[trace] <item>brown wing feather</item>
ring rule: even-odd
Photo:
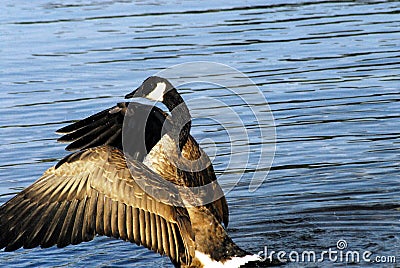
[[[140,162],[130,163],[135,167],[133,177],[127,167],[124,156],[120,150],[106,146],[87,149],[73,155],[57,168],[53,167],[46,171],[40,179],[0,207],[0,247],[8,251],[17,249],[21,247],[30,248],[38,246],[48,247],[56,244],[60,247],[91,240],[97,234],[110,236],[137,243],[162,254],[167,253],[175,263],[189,260],[193,255],[193,236],[189,216],[185,208],[172,206],[162,200],[158,200],[150,196],[140,188],[134,179],[149,180],[158,176],[149,170]],[[150,185],[162,187],[162,179],[157,178],[156,183]],[[180,198],[177,194],[171,191],[169,198]]]

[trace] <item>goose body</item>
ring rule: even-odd
[[[228,235],[223,225],[228,226],[228,207],[224,196],[217,182],[211,162],[205,153],[190,134],[190,115],[181,97],[167,80],[159,77],[150,77],[136,90],[126,97],[145,97],[163,102],[171,112],[170,116],[159,108],[136,103],[120,103],[113,107],[63,128],[57,132],[65,134],[58,141],[70,143],[66,149],[74,152],[61,160],[53,167],[44,172],[41,178],[0,207],[0,248],[10,251],[23,247],[30,248],[40,246],[44,248],[56,245],[60,247],[92,240],[97,235],[104,235],[121,239],[142,245],[163,255],[168,255],[175,267],[237,267],[254,262],[259,263],[260,257],[249,253],[239,248]],[[139,145],[133,142],[130,158],[125,154],[122,133],[124,117],[128,114],[133,114],[133,125],[129,127],[135,136],[144,140]],[[191,187],[213,185],[208,193],[215,201],[195,204],[192,200],[203,200],[190,191]],[[162,129],[165,122],[170,123],[171,127],[164,134]],[[189,195],[182,194],[181,188],[188,189]],[[176,106],[183,103],[183,108],[176,110]],[[183,128],[177,128],[177,123],[183,123]],[[145,121],[142,117],[143,113],[148,114]]]

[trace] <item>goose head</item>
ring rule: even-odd
[[[136,89],[132,92],[126,95],[125,98],[135,98],[137,97],[146,98],[150,100],[162,102],[165,105],[171,110],[178,105],[184,101],[180,98],[179,94],[170,82],[166,79],[161,77],[155,76],[150,76]]]
[[[155,76],[150,76],[136,89],[130,93],[125,96],[125,98],[144,98],[155,101],[162,102],[168,109],[171,113],[172,119],[172,128],[173,132],[178,133],[179,141],[179,146],[182,150],[184,144],[185,144],[189,135],[191,126],[191,116],[189,110],[181,96],[171,83],[166,79],[161,77]]]

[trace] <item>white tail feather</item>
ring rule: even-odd
[[[260,261],[261,257],[260,256],[255,254],[253,255],[248,255],[241,257],[233,257],[224,261],[216,261],[212,259],[211,258],[208,254],[203,253],[199,251],[195,251],[195,255],[198,260],[203,264],[204,268],[228,268],[226,267],[232,268],[239,267],[251,261]]]

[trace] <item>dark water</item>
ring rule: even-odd
[[[185,1],[135,1],[6,1],[2,2],[0,21],[0,114],[0,203],[7,201],[14,194],[35,181],[43,172],[65,155],[64,146],[55,142],[55,130],[71,122],[113,105],[145,78],[166,67],[190,61],[214,61],[237,68],[259,85],[270,105],[276,123],[276,155],[271,169],[263,185],[253,193],[249,192],[246,183],[241,183],[227,195],[231,211],[229,231],[234,240],[242,247],[256,253],[267,247],[269,251],[314,251],[318,254],[325,250],[338,250],[337,240],[346,240],[347,246],[343,251],[373,252],[370,258],[395,256],[400,264],[400,127],[400,4],[396,1],[379,1],[337,2],[331,1],[299,2]],[[15,267],[88,267],[118,266],[153,267],[171,267],[169,260],[135,245],[99,236],[92,242],[64,248],[21,250],[12,253],[0,252],[0,266]],[[192,132],[210,153],[216,152],[214,163],[217,172],[235,176],[234,170],[223,170],[230,156],[223,150],[230,146],[221,129],[196,119]],[[216,90],[193,89],[185,92],[186,99],[197,94],[219,99],[232,106],[241,107],[239,100]],[[257,176],[257,168],[264,169],[269,165],[245,169],[236,156],[237,169],[245,170],[244,178]],[[326,260],[323,264],[295,263],[290,266],[346,266],[344,262]],[[201,116],[202,105],[191,104],[190,108]],[[213,148],[211,141],[216,137],[222,137]],[[377,266],[393,267],[397,264],[386,264]],[[351,266],[364,266],[365,262]]]

